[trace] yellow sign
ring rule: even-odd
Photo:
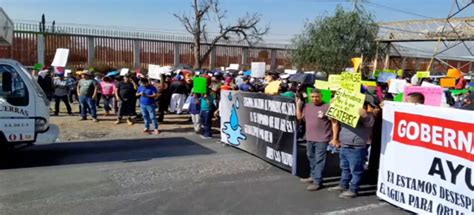
[[[330,89],[334,91],[339,89],[341,84],[341,76],[339,75],[329,75],[328,80],[328,81],[330,85]]]
[[[331,85],[330,84],[330,83],[326,81],[316,80],[314,85],[315,87],[316,88],[322,90],[329,90]]]
[[[449,88],[457,86],[456,85],[456,79],[454,78],[443,78],[441,79],[440,80],[440,86],[445,88]]]
[[[332,102],[326,114],[327,116],[337,120],[352,127],[356,127],[360,117],[359,112],[360,108],[362,108],[365,100],[365,95],[357,92],[352,92],[341,88],[337,91],[335,96],[332,100]]]
[[[369,87],[376,87],[377,85],[378,84],[374,81],[362,81],[362,85]]]
[[[462,72],[460,70],[456,69],[449,69],[448,68],[447,77],[452,78],[457,78],[455,79],[462,77]]]
[[[352,58],[353,68],[354,66],[354,72],[357,72],[358,71],[360,66],[362,63],[362,58],[356,57],[357,58]]]
[[[430,76],[430,71],[418,71],[416,74],[418,78],[429,78]]]
[[[346,72],[342,72],[341,75],[341,88],[343,88],[353,92],[360,92],[361,86],[361,73],[354,73]]]

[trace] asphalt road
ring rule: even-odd
[[[375,186],[365,185],[361,197],[347,200],[339,198],[337,193],[330,192],[326,189],[315,192],[309,192],[305,190],[306,185],[300,183],[298,178],[255,157],[232,147],[225,147],[213,140],[202,140],[198,137],[188,136],[147,139],[138,139],[84,142],[71,142],[32,147],[0,158],[0,214],[385,214],[406,214],[408,213],[375,198]],[[327,178],[328,186],[337,185],[338,177]],[[338,168],[336,163],[331,162],[328,168]]]

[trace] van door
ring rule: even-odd
[[[24,75],[20,74],[12,65],[4,64],[0,64],[0,143],[9,143],[13,144],[18,143],[27,143],[34,142],[35,138],[35,118],[34,99],[28,89],[28,85],[23,81]]]

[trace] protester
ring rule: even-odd
[[[474,92],[471,92],[468,96],[464,98],[464,103],[461,109],[466,110],[474,111]]]
[[[190,113],[194,129],[195,133],[199,134],[201,131],[201,120],[200,115],[201,109],[200,98],[198,94],[193,94],[190,99],[189,109],[189,113]]]
[[[336,147],[341,147],[340,154],[340,167],[342,171],[340,183],[337,187],[330,188],[329,191],[344,191],[339,197],[344,198],[353,198],[357,196],[361,182],[367,154],[367,144],[375,121],[373,113],[369,113],[367,110],[369,105],[375,108],[375,105],[367,95],[363,108],[359,110],[360,118],[356,128],[340,123],[340,131],[338,136],[332,142]]]
[[[79,82],[78,84],[77,91],[79,94],[79,98],[81,106],[81,120],[87,120],[87,115],[89,109],[92,117],[94,122],[98,122],[97,115],[96,104],[95,104],[97,96],[98,88],[99,88],[97,82],[93,79],[91,78],[92,74],[88,71],[82,73],[82,78]]]
[[[243,82],[240,86],[239,84],[239,90],[245,92],[253,92],[255,90],[254,85],[253,87],[250,83],[250,81],[249,77],[243,77]]]
[[[298,121],[304,121],[306,125],[307,154],[310,165],[310,178],[301,179],[301,182],[306,183],[313,183],[307,187],[307,191],[315,191],[321,189],[323,185],[323,172],[325,167],[326,161],[327,148],[329,144],[329,142],[333,140],[333,134],[337,134],[337,121],[332,122],[325,114],[329,108],[329,104],[323,104],[321,91],[314,88],[311,92],[311,103],[307,104],[303,110],[303,103],[299,97],[296,102],[297,116]]]
[[[122,81],[118,83],[115,94],[116,99],[119,103],[118,104],[119,107],[117,120],[114,124],[120,124],[123,117],[127,115],[127,122],[129,125],[133,125],[133,122],[131,116],[135,115],[134,114],[135,106],[134,102],[135,92],[136,92],[138,88],[134,81],[131,80],[130,75],[125,75]]]
[[[167,81],[167,79],[165,75],[162,75],[158,86],[157,89],[160,93],[158,97],[158,109],[159,107],[158,114],[158,121],[159,123],[164,121],[165,110],[166,111],[168,111],[169,104],[170,102],[170,98],[169,85]]]
[[[115,96],[116,87],[113,81],[110,77],[104,77],[102,81],[101,83],[100,81],[100,86],[104,103],[105,116],[109,116],[112,109],[113,104],[113,100]]]
[[[140,96],[140,106],[145,125],[144,133],[149,133],[151,132],[150,127],[150,121],[152,121],[154,126],[154,130],[153,133],[157,135],[159,134],[158,126],[158,122],[156,116],[156,106],[155,102],[157,94],[157,89],[149,83],[148,79],[144,78],[140,78],[141,85],[138,89],[136,96]]]
[[[183,82],[183,76],[181,75],[177,75],[174,81],[171,83],[170,88],[171,98],[170,109],[171,113],[181,114],[185,100],[185,96],[187,88]]]
[[[207,139],[211,139],[212,137],[212,128],[211,130],[213,113],[217,108],[216,107],[216,101],[214,97],[209,93],[205,93],[201,98],[200,101],[201,107],[201,111],[200,115],[202,124],[204,129],[203,130],[203,134],[200,138]]]
[[[96,82],[98,87],[97,90],[97,94],[95,100],[96,106],[97,108],[101,108],[100,103],[102,96],[102,88],[100,87],[101,85],[102,80],[100,75],[98,72],[94,79]]]
[[[47,97],[49,101],[51,101],[54,93],[54,85],[49,71],[45,69],[45,70],[40,71],[38,74],[38,79],[37,81],[40,86]]]
[[[57,116],[59,115],[60,100],[62,100],[66,107],[68,115],[72,115],[72,110],[68,100],[68,91],[70,86],[69,85],[70,83],[66,80],[64,78],[64,74],[60,73],[62,74],[56,74],[57,78],[54,81],[54,92],[55,108],[54,115]]]
[[[78,82],[76,77],[72,74],[70,74],[67,79],[69,88],[68,93],[68,98],[71,105],[72,103],[73,105],[74,101],[79,101],[79,99],[77,93],[77,86]]]
[[[407,95],[408,96],[407,101],[409,103],[420,104],[424,104],[425,100],[425,98],[423,94],[418,92],[414,92]]]
[[[289,89],[289,85],[285,83],[281,83],[279,87],[279,92],[280,96],[286,97],[294,99],[296,95],[294,91],[292,90],[294,89]]]

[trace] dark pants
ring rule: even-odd
[[[77,91],[75,90],[69,90],[68,95],[69,102],[72,104],[74,102],[74,98],[75,96],[75,100],[78,101],[79,101],[79,99],[77,95]]]
[[[364,169],[364,165],[366,160],[367,152],[367,148],[363,147],[347,147],[343,146],[340,152],[340,167],[342,171],[341,176],[340,186],[345,188],[349,188],[350,183],[350,191],[357,193],[359,190]]]
[[[100,106],[100,102],[102,97],[102,94],[101,93],[97,93],[96,99],[95,103],[98,108]]]
[[[326,159],[328,143],[326,142],[318,142],[308,141],[307,144],[307,154],[310,166],[310,175],[313,180],[314,180],[314,184],[322,185],[323,181],[323,173],[326,163]]]
[[[130,119],[130,116],[134,115],[134,113],[135,107],[133,102],[131,101],[133,100],[128,100],[126,101],[120,101],[118,105],[119,106],[118,115],[118,119],[122,119],[123,116],[128,116]]]
[[[201,111],[201,119],[203,127],[203,135],[206,137],[212,137],[212,121],[213,111]]]
[[[105,95],[103,96],[104,104],[104,109],[106,112],[110,112],[112,110],[113,100],[114,96],[112,95]]]
[[[66,107],[68,114],[72,114],[71,106],[70,105],[68,100],[68,96],[66,95],[64,96],[56,96],[54,97],[55,103],[55,115],[58,115],[59,111],[60,103],[60,101],[61,99],[64,103]]]
[[[92,117],[92,118],[96,119],[97,118],[97,114],[95,100],[91,98],[93,97],[80,96],[79,98],[81,106],[81,117],[85,118],[87,117],[88,109],[88,107],[91,113]]]

